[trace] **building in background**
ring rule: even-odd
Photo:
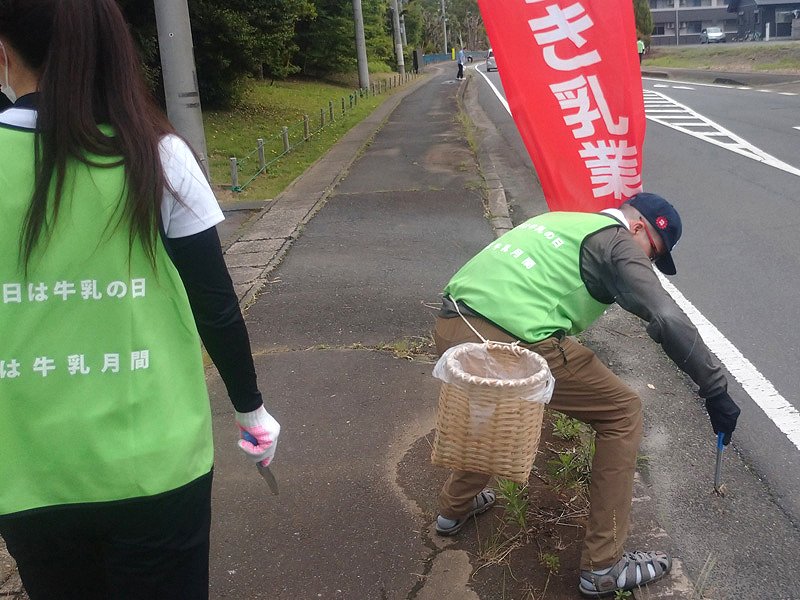
[[[765,39],[769,27],[769,37],[791,39],[792,23],[796,11],[800,9],[800,1],[788,2],[784,0],[649,0],[654,26],[651,41],[651,45],[679,45],[700,43],[700,35],[703,29],[710,27],[720,27],[726,34],[729,41],[757,32],[761,39]]]

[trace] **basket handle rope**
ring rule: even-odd
[[[465,323],[485,345],[494,344],[501,346],[507,346],[514,351],[520,348],[519,340],[510,343],[508,342],[504,342],[488,340],[482,336],[464,316],[461,312],[458,305],[458,301],[454,298],[450,296],[458,314]]]

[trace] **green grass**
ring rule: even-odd
[[[687,68],[741,72],[768,71],[800,74],[800,42],[748,42],[737,44],[718,44],[686,47],[664,46],[651,46],[643,61],[643,66]]]
[[[368,115],[388,97],[389,93],[359,97],[357,105],[350,109],[350,95],[355,93],[358,84],[350,77],[338,82],[324,82],[299,80],[251,82],[241,103],[228,111],[205,111],[203,116],[212,182],[218,186],[231,187],[230,158],[234,156],[239,160],[252,153],[239,167],[239,186],[244,185],[259,169],[259,158],[256,151],[258,138],[264,139],[265,159],[267,163],[283,152],[282,126],[289,128],[290,145],[300,144],[260,174],[239,193],[230,195],[226,200],[257,201],[274,198],[321,156],[345,133]],[[329,104],[332,100],[334,109],[335,121],[312,135],[307,142],[300,143],[304,137],[303,118],[308,115],[311,132],[320,129],[320,108],[325,110],[325,124],[329,123]],[[394,74],[371,75],[371,82]],[[342,115],[342,98],[345,99],[346,114]]]

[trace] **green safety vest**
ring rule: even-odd
[[[551,212],[532,218],[503,235],[480,252],[455,274],[443,292],[461,302],[521,340],[530,343],[540,341],[560,330],[572,335],[584,330],[604,312],[608,305],[597,301],[589,293],[580,275],[580,254],[583,242],[587,236],[604,228],[622,226],[616,219],[604,214],[595,213]]]
[[[69,163],[60,212],[50,233],[44,232],[31,260],[27,279],[18,263],[20,231],[33,190],[34,133],[0,125],[0,329],[0,515],[55,505],[110,501],[154,495],[180,487],[211,471],[213,456],[210,409],[197,330],[181,280],[159,239],[155,272],[137,239],[129,252],[129,228],[121,210],[124,169],[90,167],[74,159]]]

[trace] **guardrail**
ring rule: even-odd
[[[417,77],[415,73],[407,73],[403,76],[396,74],[389,78],[374,82],[367,88],[356,89],[346,97],[341,97],[341,102],[330,100],[327,107],[320,108],[319,115],[304,115],[303,119],[288,126],[283,126],[280,132],[268,139],[258,138],[256,148],[251,152],[242,158],[230,157],[231,191],[240,192],[259,175],[300,145],[356,107],[360,98],[375,96],[389,91],[404,84]],[[253,159],[256,155],[258,159],[258,169],[240,186],[240,169],[246,161]]]

